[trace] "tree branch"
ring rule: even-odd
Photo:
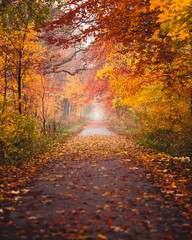
[[[45,75],[51,74],[54,73],[66,73],[72,76],[73,76],[79,73],[79,72],[89,70],[85,67],[87,67],[87,63],[85,59],[84,60],[84,64],[82,68],[79,68],[74,71],[75,72],[71,72],[67,70],[61,69],[63,70],[54,71],[50,71],[45,73]]]

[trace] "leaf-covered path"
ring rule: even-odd
[[[37,181],[35,181],[22,191],[15,191],[15,203],[11,206],[4,206],[1,210],[2,219],[0,239],[25,239],[29,240],[34,239],[53,239],[57,240],[68,239],[100,239],[119,240],[128,239],[132,240],[167,239],[190,239],[191,235],[190,220],[184,217],[173,201],[166,200],[153,184],[149,181],[148,176],[137,160],[138,156],[138,149],[136,149],[132,142],[121,136],[116,135],[108,136],[76,136],[71,138],[64,144],[59,146],[52,151],[49,165],[39,177]]]

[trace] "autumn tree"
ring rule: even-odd
[[[23,79],[27,72],[29,68],[35,67],[34,64],[31,64],[34,54],[32,50],[29,53],[29,41],[33,42],[37,42],[36,34],[34,30],[34,26],[39,26],[40,22],[44,21],[50,17],[50,7],[54,5],[54,1],[16,1],[2,1],[0,8],[1,32],[1,52],[2,50],[6,59],[11,62],[12,65],[11,69],[14,70],[13,76],[16,80],[17,84],[18,104],[18,109],[21,115],[22,111],[21,103],[22,99],[22,93]],[[27,53],[29,55],[26,57]],[[33,39],[32,34],[34,37]]]
[[[58,18],[45,26],[47,33],[46,39],[51,42],[65,47],[92,38],[92,45],[99,46],[104,46],[109,49],[109,53],[103,68],[99,69],[94,80],[88,82],[87,86],[92,91],[93,95],[102,96],[107,96],[109,92],[113,95],[110,100],[114,106],[119,106],[124,105],[128,108],[133,108],[140,112],[140,118],[144,120],[143,124],[151,122],[153,129],[162,123],[162,127],[158,128],[162,130],[169,126],[169,134],[180,133],[184,130],[184,126],[190,127],[189,121],[190,117],[191,99],[191,35],[190,31],[191,27],[191,1],[185,1],[181,2],[176,0],[170,1],[145,1],[141,0],[135,1],[101,1],[83,1],[71,0]],[[57,36],[49,35],[55,28],[60,29],[65,26],[75,30],[69,39]],[[152,95],[153,90],[157,95]],[[164,120],[160,117],[164,116]],[[183,108],[181,112],[181,105]]]
[[[106,46],[110,45],[113,43],[117,44],[122,43],[125,48],[123,52],[131,51],[139,53],[136,69],[137,74],[142,74],[146,69],[154,65],[159,68],[159,71],[164,71],[165,73],[162,78],[163,78],[167,85],[171,85],[174,81],[170,84],[171,78],[167,77],[174,67],[170,69],[168,66],[173,63],[175,59],[180,57],[181,53],[180,49],[182,48],[183,42],[179,42],[176,50],[173,46],[174,44],[173,38],[165,31],[160,30],[161,28],[161,23],[157,21],[159,14],[163,15],[162,9],[153,6],[150,1],[145,1],[141,0],[135,1],[111,1],[85,1],[85,2],[74,0],[70,0],[64,9],[63,14],[59,15],[57,19],[47,24],[46,28],[47,30],[47,40],[53,43],[67,47],[71,44],[83,41],[93,37],[92,44],[101,45],[106,42]],[[54,36],[49,33],[55,28],[60,29],[65,26],[72,28],[74,31],[70,38],[66,38],[62,36],[56,35]],[[157,33],[158,38],[154,37]],[[157,64],[161,61],[161,65]],[[187,27],[189,30],[189,23]]]
[[[34,118],[38,119],[38,115],[40,115],[39,109],[35,101],[39,100],[38,96],[41,92],[42,87],[40,83],[41,77],[39,71],[43,65],[43,60],[45,55],[43,43],[39,41],[40,30],[39,26],[41,22],[46,20],[51,17],[51,11],[53,6],[58,9],[58,3],[55,7],[55,1],[17,1],[13,0],[7,1],[2,0],[0,4],[0,54],[0,95],[1,109],[0,122],[0,146],[2,150],[0,153],[2,161],[8,161],[19,160],[31,157],[34,152],[34,147],[39,144],[40,133],[39,129],[40,127],[38,123]]]

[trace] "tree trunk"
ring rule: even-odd
[[[68,100],[66,97],[63,101],[63,116],[64,120],[66,120],[68,115]]]
[[[21,102],[22,96],[21,97],[22,86],[21,88],[22,84],[21,77],[22,79],[21,73],[22,61],[21,63],[22,56],[22,52],[20,48],[19,54],[19,58],[18,73],[18,79],[17,77],[18,85],[18,95],[19,109],[19,113],[22,114],[22,107]]]
[[[2,114],[4,113],[6,104],[7,96],[7,55],[6,53],[5,61],[5,65],[4,80],[5,85],[4,88],[4,101],[3,105]]]
[[[45,110],[44,106],[45,108],[44,103],[44,96],[43,94],[42,101],[42,110],[43,124],[43,132],[45,136],[46,132],[46,124],[45,114]]]
[[[190,113],[192,117],[192,91],[191,89],[190,97],[190,101],[191,101],[190,106],[191,110],[190,108]]]

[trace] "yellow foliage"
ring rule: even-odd
[[[71,76],[69,77],[68,78],[68,82],[62,86],[63,90],[63,96],[68,99],[71,105],[72,105],[74,116],[81,113],[83,108],[84,102],[86,98],[86,93],[85,95],[84,87],[81,81],[82,81],[80,77],[78,76]]]
[[[190,30],[191,28],[191,21],[190,23],[191,15],[191,11],[189,10],[191,6],[191,0],[182,0],[184,1],[178,0],[150,0],[151,7],[150,5],[150,7],[151,11],[156,10],[160,10],[160,14],[158,16],[158,22],[160,22],[163,29],[165,27],[169,29],[169,33],[168,35],[172,37],[176,37],[180,40],[184,40],[190,38],[191,36]],[[158,36],[153,36],[156,37]]]
[[[154,129],[157,128],[162,130],[167,129],[171,130],[175,132],[180,132],[182,129],[182,125],[190,115],[190,103],[185,100],[187,99],[179,97],[177,94],[168,95],[170,94],[164,90],[163,84],[151,84],[144,87],[137,93],[133,96],[122,100],[122,104],[129,106],[132,111],[139,114],[142,124],[145,129],[149,128],[149,127]]]

